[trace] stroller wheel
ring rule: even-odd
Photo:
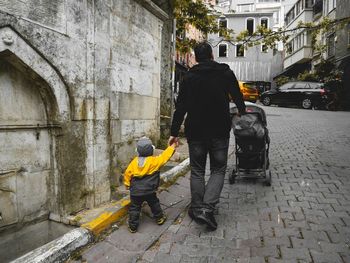
[[[235,176],[236,178],[235,174],[235,170],[233,170],[231,174],[229,176],[229,182],[230,184],[234,184],[235,182]]]
[[[271,171],[269,171],[268,176],[266,179],[265,184],[267,186],[271,186]]]

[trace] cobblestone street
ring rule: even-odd
[[[266,107],[271,143],[270,157],[272,176],[272,187],[263,186],[262,181],[240,180],[231,186],[226,179],[219,208],[219,215],[216,216],[219,226],[215,232],[208,232],[201,226],[190,220],[186,210],[182,213],[182,218],[166,230],[157,243],[147,251],[138,262],[259,262],[263,263],[286,262],[350,262],[350,185],[349,181],[350,171],[350,113],[306,110],[277,107]],[[231,155],[228,168],[228,173],[233,170],[234,160]]]

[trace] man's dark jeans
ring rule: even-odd
[[[153,193],[148,195],[142,196],[130,196],[131,202],[129,208],[129,225],[134,228],[137,228],[139,224],[139,220],[142,204],[146,201],[150,207],[154,217],[156,219],[160,218],[163,214],[158,197],[157,197],[156,193]]]
[[[221,139],[191,140],[188,141],[190,158],[191,174],[190,182],[191,190],[191,209],[207,209],[210,213],[215,209],[215,205],[219,202],[220,195],[223,187],[225,174],[227,165],[229,138],[225,138]],[[205,171],[207,156],[209,152],[210,164],[210,178],[205,186]]]

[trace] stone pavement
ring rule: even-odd
[[[215,232],[208,232],[203,226],[199,226],[188,217],[186,209],[183,209],[182,215],[172,224],[166,226],[157,242],[146,240],[142,241],[143,246],[138,248],[138,253],[125,258],[128,250],[126,246],[132,246],[130,235],[139,244],[138,236],[117,231],[113,232],[114,237],[107,237],[108,246],[103,246],[99,243],[83,253],[81,261],[96,262],[121,262],[122,258],[129,262],[258,262],[266,263],[283,262],[323,262],[327,263],[350,262],[350,113],[306,110],[274,107],[265,107],[267,114],[271,140],[270,160],[272,175],[272,187],[264,186],[260,180],[240,180],[231,186],[226,179],[219,206],[219,215],[216,216],[219,226]],[[230,156],[227,174],[233,170],[234,159]],[[156,233],[155,227],[143,228],[140,232]],[[107,251],[116,251],[115,247],[123,247],[113,254]],[[122,236],[129,237],[125,241]]]

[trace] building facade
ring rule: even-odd
[[[59,220],[66,215],[110,200],[112,186],[118,185],[124,166],[134,154],[135,138],[146,134],[156,140],[160,133],[161,114],[170,116],[169,103],[171,96],[171,66],[172,2],[163,0],[149,1],[120,0],[106,1],[54,1],[44,0],[39,3],[33,0],[17,1],[3,0],[0,6],[0,213],[0,229],[48,217]]]
[[[344,107],[346,110],[350,110],[350,22],[340,30],[336,32],[334,37],[335,41],[335,48],[334,52],[335,62],[339,69],[343,72],[342,77],[342,81],[344,89],[344,94],[345,100]],[[336,19],[343,19],[350,16],[350,1],[346,0],[337,0],[336,5]]]
[[[350,25],[348,24],[341,29],[334,31],[330,31],[325,34],[319,34],[317,37],[317,42],[326,47],[322,52],[311,45],[311,32],[304,29],[296,31],[291,36],[286,45],[286,54],[284,60],[284,70],[283,74],[290,77],[297,77],[299,73],[306,71],[314,70],[321,61],[324,60],[334,63],[335,66],[343,72],[342,77],[343,86],[345,87],[345,96],[350,99],[350,89],[348,89],[350,82],[350,67],[349,62],[350,58]],[[287,26],[286,30],[291,30],[297,26],[299,22],[312,22],[316,24],[320,22],[325,16],[333,20],[337,19],[340,20],[350,17],[350,2],[345,0],[298,0],[287,13],[285,18]],[[349,105],[342,105],[349,109]],[[348,102],[348,99],[343,100]]]
[[[281,68],[275,68],[276,65],[281,64],[281,60],[274,57],[274,52],[263,45],[263,44],[246,49],[243,43],[226,41],[218,34],[210,34],[208,40],[213,47],[214,59],[220,62],[227,63],[234,72],[239,80],[246,81],[254,81],[271,82],[276,70],[278,73]],[[258,25],[262,25],[269,28],[273,27],[273,13],[249,12],[237,12],[235,13],[226,13],[220,17],[219,22],[221,25],[233,30],[236,34],[245,30],[254,33]]]
[[[309,30],[304,29],[292,32],[291,36],[287,42],[285,48],[285,55],[283,64],[284,70],[284,74],[288,76],[293,77],[297,76],[297,74],[306,70],[311,70],[311,62],[313,58],[313,50],[311,40],[311,34]],[[292,30],[297,27],[300,22],[305,23],[314,21],[313,10],[313,0],[298,0],[289,10],[286,14],[285,19],[286,29],[287,31]]]

